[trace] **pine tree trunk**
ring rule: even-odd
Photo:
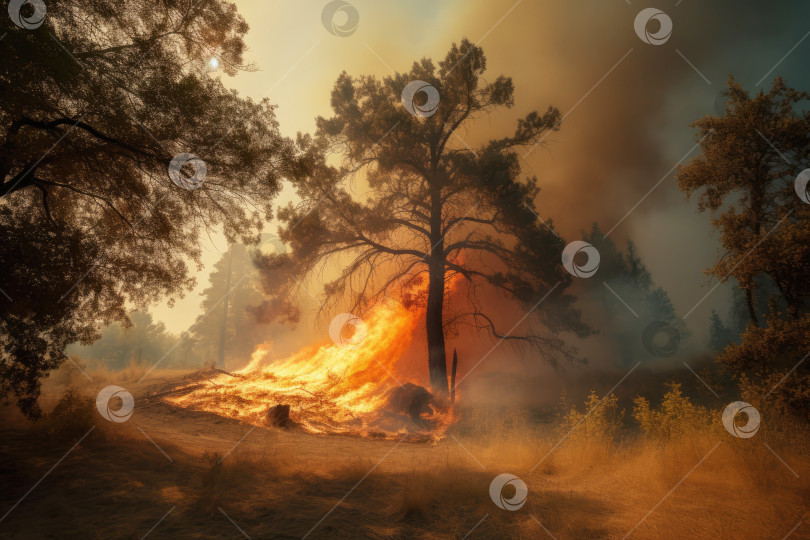
[[[431,264],[429,272],[429,283],[426,318],[426,330],[428,350],[428,358],[431,388],[435,394],[447,396],[448,391],[448,383],[443,326],[444,269],[442,264],[438,269],[433,267],[438,265]]]
[[[442,231],[442,205],[440,189],[434,188],[431,192],[431,251],[428,258],[429,274],[428,294],[426,316],[426,333],[428,349],[428,362],[431,388],[436,395],[447,396],[448,392],[448,384],[444,337],[443,318],[443,309],[445,270],[444,249]]]

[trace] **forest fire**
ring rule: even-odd
[[[452,410],[445,401],[432,396],[399,366],[421,319],[418,312],[412,311],[393,301],[387,300],[375,307],[363,321],[337,316],[333,322],[333,343],[307,347],[286,358],[271,359],[269,346],[258,346],[246,367],[232,374],[220,373],[211,378],[186,386],[188,392],[165,398],[172,404],[189,409],[206,411],[260,425],[268,423],[268,410],[277,405],[290,405],[289,424],[314,433],[339,433],[391,438],[400,435],[437,440],[455,419]]]

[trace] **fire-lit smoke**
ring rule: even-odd
[[[265,424],[268,409],[279,404],[290,405],[290,420],[309,432],[389,436],[408,433],[433,437],[440,437],[453,417],[445,405],[433,398],[429,403],[414,403],[408,391],[421,390],[417,385],[425,382],[414,376],[412,366],[402,365],[407,359],[406,352],[423,319],[420,312],[407,309],[397,302],[386,300],[370,311],[364,318],[366,337],[360,341],[345,333],[332,343],[307,347],[285,358],[273,359],[269,346],[261,346],[256,349],[248,366],[232,374],[220,374],[187,387],[188,393],[167,399],[173,404],[190,409],[206,411],[258,425]],[[422,398],[428,395],[422,390]]]

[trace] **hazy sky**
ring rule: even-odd
[[[634,18],[648,4],[633,0],[550,1],[532,0],[433,1],[351,0],[359,15],[359,28],[349,37],[335,37],[322,26],[321,13],[327,0],[238,0],[237,5],[252,28],[247,36],[248,57],[260,70],[225,79],[226,84],[255,99],[267,97],[278,106],[277,115],[284,135],[314,130],[314,117],[329,114],[330,88],[341,71],[380,76],[405,71],[422,56],[440,60],[453,42],[466,37],[482,46],[488,59],[487,79],[503,74],[512,77],[516,88],[514,108],[479,122],[462,136],[471,147],[512,132],[517,118],[554,104],[565,114],[561,131],[526,158],[525,174],[537,176],[543,189],[537,202],[543,218],[552,219],[567,241],[576,239],[595,221],[619,243],[632,239],[657,283],[668,291],[679,314],[685,315],[713,286],[700,271],[712,263],[718,246],[707,215],[699,215],[676,188],[674,165],[699,153],[691,121],[716,110],[717,99],[730,72],[750,90],[768,86],[778,74],[794,87],[808,89],[807,57],[810,50],[810,4],[719,1],[675,0],[653,4],[672,19],[672,36],[662,45],[645,44],[634,32]],[[223,239],[215,237],[213,246],[206,238],[205,270],[198,275],[199,288],[170,309],[159,305],[153,312],[172,332],[187,329],[199,312],[199,291],[205,287],[209,270],[226,246]],[[712,307],[725,314],[729,296],[727,286],[719,287],[687,320],[695,339],[704,340]],[[289,200],[289,189],[278,202]]]

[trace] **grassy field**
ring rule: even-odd
[[[654,437],[635,432],[611,434],[611,415],[597,411],[583,420],[582,409],[556,424],[532,425],[521,411],[463,410],[461,422],[438,444],[319,435],[246,425],[206,413],[182,410],[143,397],[146,388],[181,375],[175,372],[156,372],[142,384],[128,383],[136,397],[135,414],[125,423],[106,422],[93,409],[82,424],[82,410],[95,404],[77,396],[70,414],[33,425],[6,409],[0,441],[0,514],[0,536],[4,538],[314,538],[713,538],[810,538],[810,465],[806,432],[797,429],[762,431],[750,439],[736,439],[722,430],[710,429]],[[517,511],[500,510],[489,496],[490,481],[502,472],[517,475],[528,487],[527,503]],[[53,381],[49,392],[60,392],[73,381]],[[93,430],[75,447],[89,425]],[[94,395],[88,382],[86,395]],[[139,373],[124,376],[136,380]]]

